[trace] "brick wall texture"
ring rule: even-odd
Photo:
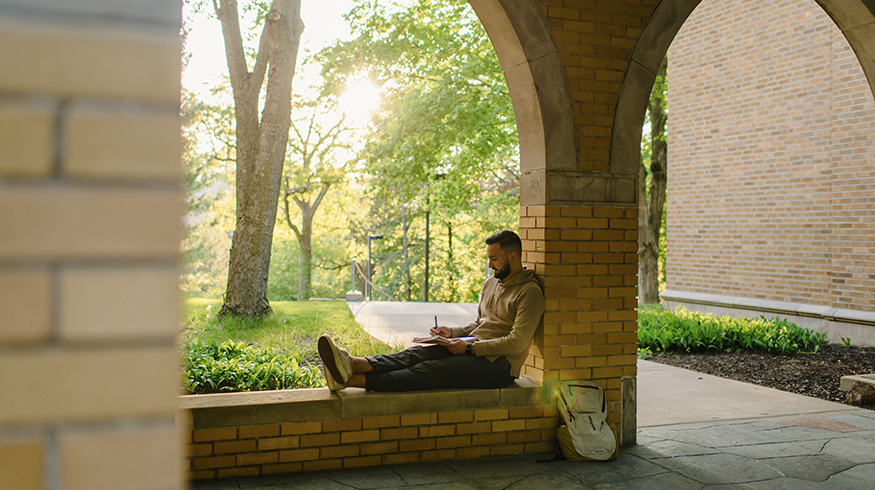
[[[867,81],[850,46],[830,19],[815,2],[777,1],[704,0],[686,22],[671,47],[669,59],[669,160],[667,277],[669,289],[803,303],[875,311],[875,106]]]
[[[520,235],[523,241],[524,263],[542,278],[546,300],[544,330],[537,334],[524,373],[538,380],[591,379],[602,385],[609,401],[609,418],[619,429],[622,417],[621,383],[624,376],[636,376],[637,314],[637,206],[609,205],[581,201],[578,205],[549,206],[550,195],[545,206],[522,206],[520,216]],[[610,151],[615,112],[622,83],[638,38],[659,0],[539,0],[563,63],[570,91],[578,148],[577,171],[607,175],[612,172]]]
[[[460,459],[470,459],[484,456],[551,452],[555,445],[555,428],[559,425],[555,407],[551,413],[536,406],[499,409],[473,410],[355,418],[330,421],[316,421],[192,430],[189,443],[189,479],[202,479],[273,474]]]
[[[622,81],[633,49],[658,0],[629,0],[619,1],[597,0],[539,0],[565,67],[574,109],[576,130],[579,144],[578,169],[584,171],[609,171],[612,128],[614,121],[614,114]]]
[[[179,30],[179,3],[122,1],[34,2],[0,9],[0,161],[0,431],[0,490],[61,489],[70,490],[183,489],[183,436],[175,421],[179,388],[179,362],[175,344],[178,323],[177,257],[180,237]]]
[[[543,282],[546,302],[543,330],[537,333],[523,374],[539,380],[584,379],[594,380],[604,388],[610,414],[609,419],[619,428],[621,420],[621,377],[637,375],[637,316],[634,309],[637,305],[637,209],[574,207],[530,206],[521,208],[520,233],[523,244],[523,262],[537,273]]]

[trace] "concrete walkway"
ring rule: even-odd
[[[412,340],[414,337],[428,336],[430,328],[434,326],[436,317],[440,326],[463,326],[472,322],[477,317],[477,303],[459,303],[387,302],[370,301],[372,302],[348,302],[349,307],[358,323],[371,335],[391,345],[395,345],[402,349],[415,345]]]
[[[366,489],[407,488],[422,490],[466,489],[551,490],[580,489],[789,489],[875,489],[875,412],[639,360],[638,385],[638,445],[621,448],[619,460],[610,463],[536,462],[551,455],[533,455],[342,470],[274,477],[244,478],[193,483],[192,488],[205,490],[254,489]],[[349,304],[358,321],[373,335],[400,345],[408,345],[409,338],[427,332],[437,314],[440,325],[464,325],[476,316],[476,305],[371,302]]]

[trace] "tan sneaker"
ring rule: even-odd
[[[323,371],[326,382],[326,384],[330,391],[335,391],[344,390],[345,386],[342,384],[337,382],[331,374],[327,368],[326,370],[323,364]]]
[[[325,370],[332,375],[334,381],[342,385],[349,381],[352,375],[352,367],[349,353],[345,350],[337,347],[326,333],[318,339],[317,348]]]

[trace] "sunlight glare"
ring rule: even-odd
[[[339,103],[340,110],[345,113],[349,120],[354,126],[361,127],[367,125],[370,120],[371,113],[377,109],[380,103],[381,93],[381,89],[377,87],[366,77],[361,76],[348,80],[347,87],[343,94],[340,96]]]

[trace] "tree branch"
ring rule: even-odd
[[[286,189],[286,193],[289,194],[298,193],[303,192],[308,190],[312,190],[312,188],[309,184],[305,184],[305,185],[292,188],[287,187]]]
[[[319,206],[322,200],[326,194],[331,185],[330,183],[325,183],[317,197],[311,206],[313,214]]]
[[[267,31],[268,27],[268,23],[266,21],[260,37],[258,50],[256,56],[256,61],[249,79],[250,86],[261,86],[264,80],[269,58],[268,53],[269,52]]]
[[[291,220],[290,215],[289,192],[285,192],[283,200],[284,202],[284,208],[285,220],[290,229],[294,232],[299,242],[302,240],[302,235],[297,227]]]
[[[235,80],[243,80],[247,79],[249,74],[244,53],[239,21],[239,14],[236,0],[219,0],[219,4],[214,0],[213,3],[216,14],[222,25],[222,30],[225,43],[226,58],[229,69],[230,78],[233,84]]]

